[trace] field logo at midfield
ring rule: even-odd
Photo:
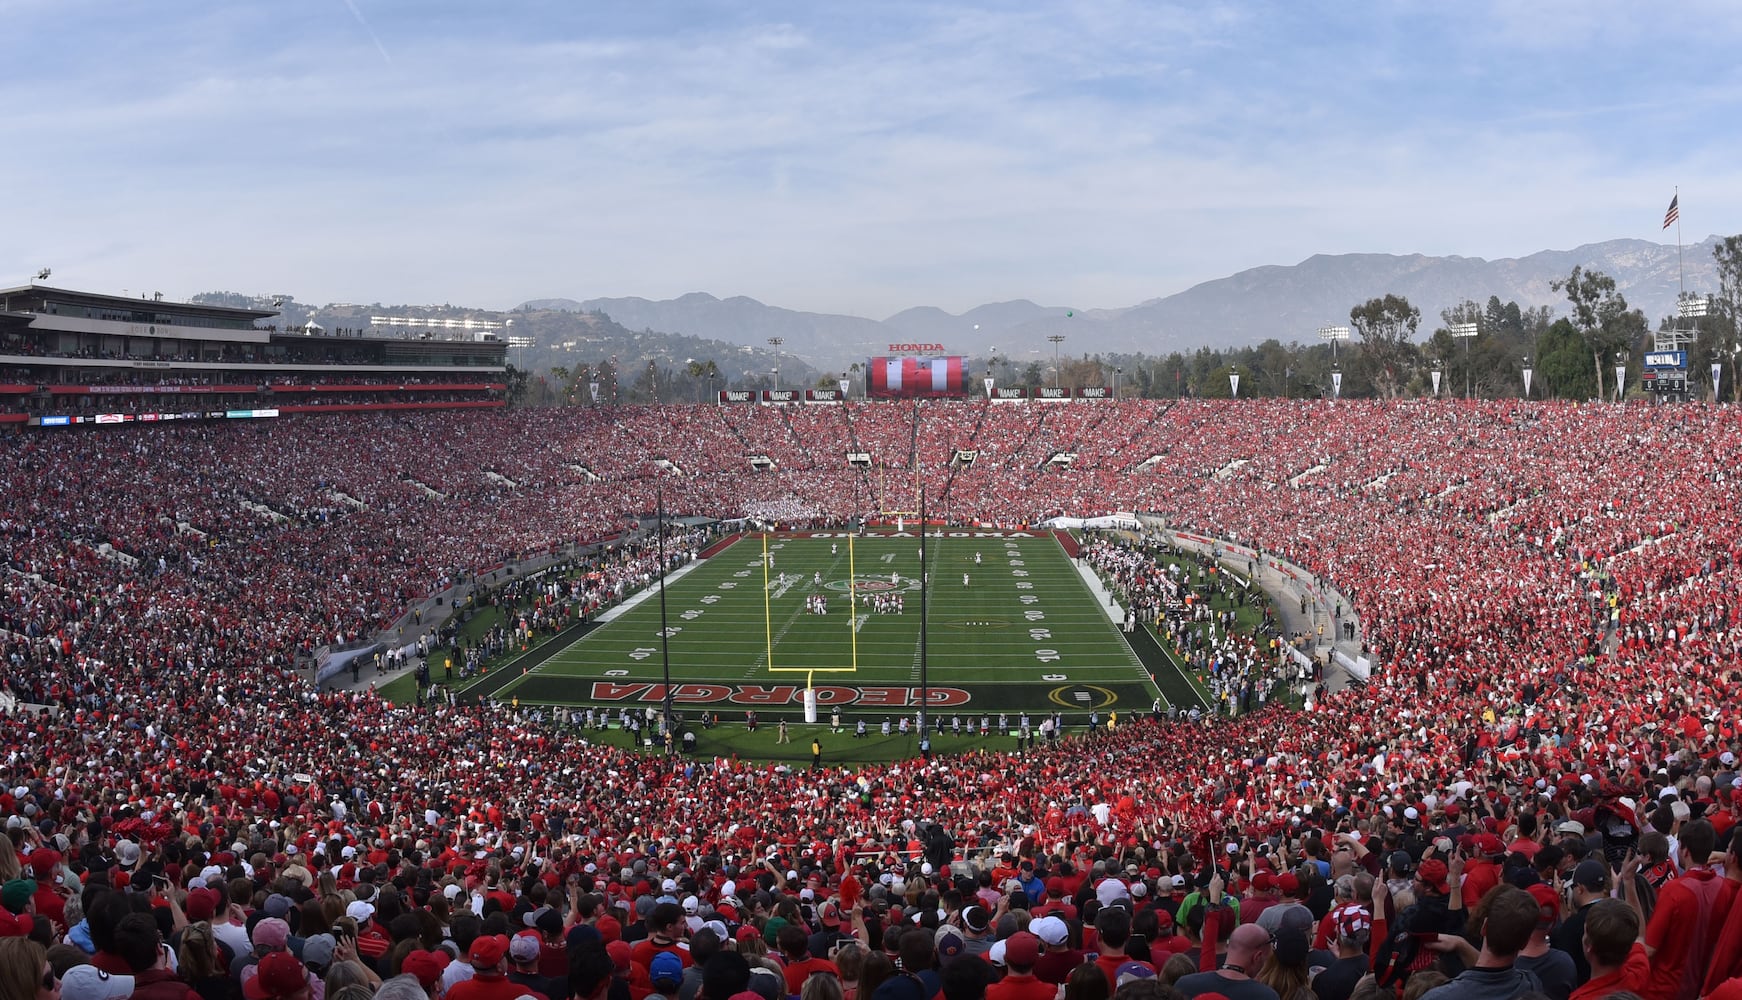
[[[1098,710],[1115,704],[1118,700],[1116,693],[1106,687],[1086,684],[1078,684],[1054,688],[1048,695],[1049,700],[1061,707],[1083,711]]]
[[[888,577],[860,575],[856,577],[858,594],[885,593],[899,591],[917,591],[920,586],[917,579],[902,577],[899,584],[892,583]],[[827,589],[844,593],[849,591],[852,582],[847,579],[830,580],[824,584]]]

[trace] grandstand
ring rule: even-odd
[[[1367,919],[1400,922],[1438,892],[1449,839],[1467,905],[1488,855],[1520,882],[1551,846],[1559,868],[1593,861],[1611,886],[1654,828],[1717,854],[1734,882],[1742,644],[1738,572],[1742,430],[1731,408],[1473,401],[1089,401],[1030,405],[961,400],[856,402],[814,407],[652,406],[507,411],[489,381],[371,391],[352,379],[499,373],[501,345],[258,331],[266,315],[116,299],[87,319],[77,297],[30,287],[2,293],[9,433],[0,438],[0,674],[23,710],[5,719],[4,810],[29,868],[93,885],[162,872],[191,911],[214,876],[248,910],[311,867],[385,917],[447,896],[495,893],[516,921],[554,899],[559,931],[599,906],[670,891],[758,929],[815,875],[818,898],[836,894],[849,870],[875,887],[860,915],[879,935],[892,906],[937,910],[925,887],[954,893],[948,862],[984,861],[994,908],[1055,876],[1082,907],[1135,897],[1140,915],[1175,885],[1267,898],[1261,865],[1375,876],[1401,851],[1403,900],[1376,889]],[[536,606],[584,616],[655,582],[661,569],[642,525],[657,506],[712,523],[758,516],[801,530],[873,520],[922,488],[957,524],[1016,530],[1052,517],[1141,512],[1170,529],[1299,569],[1307,588],[1347,596],[1373,673],[1367,683],[1318,692],[1308,711],[1275,702],[1233,718],[1123,718],[1115,730],[1018,749],[1004,742],[961,757],[842,767],[844,736],[804,729],[778,767],[603,746],[565,714],[487,703],[391,704],[362,685],[317,691],[303,665],[318,649],[377,640],[442,595],[536,559],[584,559],[586,572],[536,594]],[[1741,971],[1742,907],[1698,925],[1674,922],[1675,851],[1644,866],[1663,919],[1646,914],[1653,976],[1686,958],[1706,992]],[[1162,573],[1145,553],[1111,542],[1090,552],[1122,603],[1158,600]],[[47,422],[43,417],[144,413],[167,386],[191,389],[199,419]],[[278,375],[342,414],[278,406]],[[249,401],[272,419],[209,419]],[[930,822],[956,846],[928,859]],[[1695,879],[1713,859],[1679,853]]]
[[[270,418],[293,413],[486,408],[504,406],[506,345],[494,333],[463,328],[455,331],[358,329],[329,331],[311,321],[302,328],[281,330],[270,323],[277,311],[166,301],[161,296],[133,298],[32,284],[0,290],[0,423],[55,427],[81,424]]]

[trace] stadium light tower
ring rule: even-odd
[[[784,338],[776,336],[768,338],[767,343],[775,348],[777,355],[776,364],[774,370],[774,389],[779,390],[780,386],[781,348],[784,343]]]
[[[526,347],[534,346],[534,339],[528,336],[512,334],[514,319],[507,319],[506,324],[510,333],[507,339],[507,345],[517,349],[517,367],[522,373],[526,370],[524,364],[524,351]]]
[[[1054,388],[1058,388],[1060,384],[1059,355],[1059,345],[1066,339],[1064,335],[1060,334],[1052,334],[1047,339],[1054,345],[1055,351],[1055,358],[1054,373],[1055,377]]]
[[[1330,343],[1333,348],[1333,365],[1338,362],[1337,348],[1338,342],[1350,340],[1351,330],[1349,326],[1325,326],[1318,329],[1318,337]]]
[[[1330,325],[1319,328],[1318,335],[1321,339],[1330,343],[1333,349],[1332,379],[1333,399],[1339,399],[1342,377],[1338,360],[1338,343],[1349,340],[1351,333],[1350,327],[1339,325]]]
[[[1464,346],[1466,377],[1466,399],[1471,397],[1469,351],[1470,341],[1479,335],[1479,327],[1477,323],[1471,322],[1450,324],[1448,328],[1448,334],[1452,337],[1463,341]]]

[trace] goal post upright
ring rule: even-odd
[[[857,672],[857,633],[854,624],[856,610],[848,615],[848,624],[852,651],[850,666],[775,666],[772,639],[771,582],[768,572],[768,532],[763,535],[763,558],[766,672],[773,674],[805,674],[807,700],[813,690],[814,674],[848,674]],[[856,578],[849,581],[849,602],[851,608],[856,608]],[[854,562],[853,538],[848,535],[850,576]]]
[[[921,703],[919,713],[920,733],[925,734],[929,711],[928,644],[927,628],[928,618],[929,566],[927,556],[926,493],[922,482],[918,489],[919,508],[920,560],[919,579],[920,585],[920,669]]]
[[[849,615],[848,620],[850,637],[851,655],[850,663],[853,671],[857,670],[857,626],[856,595],[857,585],[854,540],[853,534],[849,533],[848,537],[849,553]]]
[[[770,670],[774,670],[772,639],[771,596],[769,585],[769,558],[768,533],[765,529],[762,535],[762,556],[763,589],[765,617],[765,636],[767,665]]]

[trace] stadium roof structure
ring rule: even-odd
[[[31,300],[53,299],[59,304],[115,311],[170,311],[183,316],[200,316],[234,322],[267,319],[279,314],[275,309],[253,309],[83,291],[43,285],[34,283],[0,289],[0,312],[37,312],[28,305]],[[21,309],[19,299],[25,300]]]

